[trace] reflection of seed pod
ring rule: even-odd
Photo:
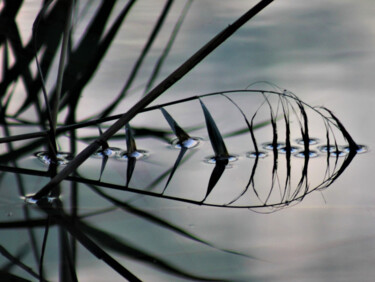
[[[215,93],[173,102],[158,107],[171,109],[173,116],[165,110],[162,111],[174,134],[180,137],[172,141],[172,148],[182,149],[195,148],[201,140],[190,137],[190,131],[179,126],[176,122],[184,119],[178,113],[189,111],[189,107],[196,107],[197,103],[192,100],[199,99],[203,112],[202,118],[206,121],[204,128],[197,132],[202,138],[211,140],[195,150],[181,152],[187,155],[178,155],[176,161],[169,164],[164,168],[171,171],[166,187],[170,183],[177,183],[172,181],[178,165],[184,165],[188,170],[180,170],[179,179],[208,179],[207,189],[202,188],[203,200],[200,204],[206,204],[229,207],[267,207],[280,208],[302,199],[314,190],[328,187],[337,177],[337,172],[345,170],[353,158],[346,158],[349,148],[356,148],[355,143],[341,123],[329,110],[311,107],[297,98],[294,94],[286,92],[246,90]],[[179,196],[190,201],[197,198],[197,194],[189,194],[190,188],[182,189],[186,184],[180,181],[177,189],[185,191]],[[197,161],[203,158],[206,163],[215,164],[212,171],[194,164],[189,164],[191,157]],[[332,166],[326,158],[309,162],[313,159],[324,155],[341,158]],[[331,142],[335,144],[343,140],[348,142],[347,147],[322,146]],[[239,160],[237,169],[228,171],[224,169],[229,163]],[[246,158],[241,159],[236,155],[232,154],[231,150],[246,151]],[[214,151],[215,156],[205,157],[206,149]],[[246,103],[247,100],[258,95],[254,100],[260,103]],[[358,146],[358,152],[366,151],[366,146]],[[225,118],[217,119],[224,116],[221,109],[225,109]],[[171,108],[180,104],[180,109]],[[195,128],[194,124],[187,124],[191,128]],[[167,192],[172,194],[173,186]],[[267,141],[258,143],[258,139]],[[190,120],[185,119],[184,125]],[[249,152],[248,147],[253,148]],[[194,155],[200,155],[199,159]]]

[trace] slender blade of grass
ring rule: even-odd
[[[324,107],[321,108],[325,110],[331,115],[331,116],[335,121],[338,127],[348,142],[349,143],[350,151],[356,151],[358,148],[358,146],[346,129],[340,121],[333,113],[333,112],[328,109]]]
[[[125,134],[127,149],[127,153],[130,154],[131,154],[138,150],[137,149],[136,143],[134,137],[133,131],[128,122],[125,126]]]
[[[207,108],[204,103],[200,100],[201,106],[203,110],[206,123],[206,125],[209,136],[210,141],[216,157],[228,157],[229,155],[226,148],[225,144],[220,132],[217,127],[215,122]]]
[[[52,123],[53,128],[52,129],[54,133],[56,133],[57,121],[62,90],[64,73],[65,65],[66,61],[66,57],[68,53],[68,46],[70,34],[71,26],[71,22],[73,14],[74,4],[74,0],[68,0],[69,4],[68,8],[67,17],[65,23],[63,38],[61,49],[59,64],[57,77],[56,82],[56,96],[53,102],[52,113],[52,119],[53,125]]]
[[[47,116],[49,123],[50,129],[54,128],[53,124],[52,111],[50,107],[50,104],[48,100],[48,97],[43,74],[39,61],[37,51],[38,50],[37,45],[37,34],[40,20],[44,15],[49,5],[54,1],[50,0],[46,2],[45,2],[42,8],[38,14],[35,21],[34,22],[32,32],[33,37],[32,39],[34,44],[34,48],[36,64],[38,71],[39,79],[40,77],[42,91],[46,107],[47,112]],[[18,115],[24,111],[30,102],[27,98],[25,102],[21,107],[18,112],[17,115]],[[52,130],[51,134],[52,134],[51,138],[55,139],[54,133],[56,132]],[[29,95],[30,99],[34,99],[33,95]],[[55,155],[57,151],[56,145],[54,147],[55,151]]]
[[[174,133],[179,140],[180,144],[181,143],[184,141],[189,139],[190,137],[178,124],[168,112],[163,108],[159,109],[161,110],[164,116],[171,128]]]

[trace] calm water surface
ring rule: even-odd
[[[205,207],[129,194],[113,193],[119,199],[131,199],[133,205],[174,224],[220,248],[233,250],[254,257],[248,258],[226,253],[198,243],[118,209],[87,219],[91,224],[107,230],[136,246],[197,275],[242,281],[372,281],[375,276],[375,230],[373,223],[375,216],[375,196],[372,176],[374,169],[373,154],[375,131],[373,119],[375,58],[375,3],[369,0],[353,1],[308,1],[289,0],[274,2],[245,26],[156,101],[155,104],[203,93],[234,89],[242,89],[254,82],[267,81],[294,92],[300,99],[311,105],[325,106],[336,113],[356,142],[369,146],[369,152],[357,155],[345,172],[327,190],[311,192],[300,204],[269,214],[262,214],[244,209],[233,209]],[[98,113],[103,105],[118,95],[163,5],[163,1],[143,1],[136,4],[101,67],[85,90],[80,102],[79,119]],[[161,72],[159,81],[171,72],[206,42],[251,7],[256,1],[208,1],[193,1],[185,21]],[[178,173],[166,191],[171,195],[179,195],[185,191],[204,191],[212,166],[203,162],[203,157],[213,154],[203,128],[195,134],[206,139],[202,144],[206,151],[191,158],[198,163],[187,164],[183,172]],[[185,2],[177,1],[174,5],[160,36],[153,46],[143,65],[128,97],[116,109],[115,113],[123,113],[143,95],[144,86]],[[173,164],[176,153],[162,142],[139,139],[138,147],[151,152],[147,162],[137,164],[133,184],[142,183],[146,177],[153,178]],[[119,281],[120,277],[83,248],[78,249],[79,281]],[[229,171],[221,186],[232,188],[247,182],[251,165],[244,155],[248,150],[240,141],[227,139],[233,152],[241,156]],[[144,281],[186,281],[138,262],[113,253],[114,257]],[[237,126],[240,115],[230,114],[221,99],[216,104],[207,98],[207,104],[213,111],[224,133]],[[201,110],[197,102],[170,109],[183,125],[193,126],[202,123]],[[1,217],[4,222],[21,217],[22,202],[15,191],[1,198]],[[50,233],[45,261],[51,280],[57,280],[58,258],[57,230],[53,229]],[[86,213],[111,206],[108,202],[83,188],[80,192],[80,213]],[[30,33],[30,28],[41,1],[28,1],[17,17],[26,39]],[[110,160],[101,180],[123,183],[125,169],[122,163]],[[149,125],[169,129],[159,112],[141,115],[134,120],[133,126]],[[17,231],[5,232],[1,244],[12,249],[29,238]],[[91,159],[78,170],[87,177],[97,178],[100,168],[100,159]],[[322,174],[319,167],[325,163],[325,157],[311,159],[311,185],[320,181]],[[258,169],[258,184],[269,185],[271,164],[266,163]],[[30,177],[28,192],[36,191],[47,179]],[[240,104],[251,112],[259,105],[258,97],[246,99]],[[311,119],[314,137],[324,138],[324,128]],[[13,175],[5,175],[3,183],[15,185]],[[38,164],[31,157],[24,160],[25,165],[31,167]],[[273,90],[268,84],[256,84],[252,88]],[[125,147],[124,140],[113,140],[111,146]],[[83,29],[87,15],[76,28],[78,35]],[[265,142],[272,141],[265,133],[259,137]],[[297,164],[293,173],[299,175],[302,166]],[[167,167],[157,165],[171,159]],[[48,84],[53,82],[53,71],[48,79]],[[96,128],[84,133],[97,134]],[[88,14],[93,13],[97,0],[93,5]],[[22,88],[17,88],[17,94],[22,95]],[[124,1],[119,1],[118,6],[123,6]],[[78,149],[86,147],[83,142]],[[44,236],[42,227],[39,236]],[[296,163],[304,161],[292,159]]]

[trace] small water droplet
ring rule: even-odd
[[[301,158],[305,158],[308,153],[309,158],[314,158],[319,156],[318,152],[313,150],[309,150],[308,152],[304,151],[299,152],[293,155],[296,157]]]
[[[368,147],[364,145],[357,145],[357,153],[366,153],[368,151]],[[343,149],[345,152],[349,153],[350,151],[350,146],[344,146]]]
[[[8,218],[9,217],[13,216],[13,212],[9,211],[7,214]]]
[[[127,151],[123,151],[116,155],[116,159],[119,160],[127,160],[130,158],[134,158],[138,160],[143,159],[148,157],[149,155],[148,151],[142,150],[137,150],[129,154]]]
[[[181,143],[180,144],[179,139],[174,139],[171,143],[173,147],[173,148],[180,149],[183,147],[188,148],[188,149],[193,148],[199,145],[201,139],[196,137],[192,137],[186,140]]]
[[[267,142],[269,143],[263,143],[262,146],[264,149],[270,150],[273,150],[274,148],[274,146],[272,142]],[[276,149],[278,150],[286,145],[284,144],[286,143],[279,142],[277,143],[276,144]]]
[[[71,153],[65,152],[57,152],[56,157],[58,166],[59,165],[66,165],[73,159],[73,155]],[[52,162],[51,158],[48,151],[39,151],[34,154],[38,159],[40,161],[44,164],[46,165],[50,165]]]
[[[238,156],[234,155],[230,155],[227,157],[220,157],[212,156],[206,157],[204,161],[207,163],[211,164],[215,164],[218,160],[226,160],[227,158],[228,162],[234,162],[238,160]]]
[[[268,153],[263,151],[257,151],[259,152],[253,151],[251,152],[249,152],[245,155],[249,158],[264,158],[268,156]]]
[[[288,149],[290,153],[293,154],[299,151],[302,148],[295,146],[290,146],[289,150],[285,145],[285,147],[281,147],[279,150],[280,153],[285,154],[288,152]]]
[[[309,138],[308,142],[310,146],[311,145],[315,145],[319,143],[321,141],[317,138]],[[298,143],[296,144],[303,145],[304,145],[304,140],[303,138],[299,138],[295,140]]]
[[[109,157],[113,157],[120,153],[122,150],[119,148],[113,147],[109,147],[105,149],[100,149],[98,150],[91,156],[99,158],[103,158],[104,156]]]

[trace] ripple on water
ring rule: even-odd
[[[48,201],[46,202],[50,204],[52,203],[58,199],[57,197],[51,197],[51,196],[40,198],[42,199],[35,199],[34,196],[36,195],[32,194],[30,194],[23,197],[21,197],[24,201],[27,204],[32,205],[36,205],[42,201]]]
[[[197,137],[192,137],[186,140],[181,143],[180,141],[179,143],[179,139],[175,138],[177,139],[172,140],[171,145],[172,143],[173,148],[180,149],[183,147],[188,149],[196,147],[199,145],[201,139]]]
[[[366,153],[368,151],[368,147],[364,145],[357,145],[357,149],[356,152],[360,154],[361,153]],[[350,150],[350,146],[344,146],[343,149],[345,152],[349,153],[351,149]]]
[[[225,160],[227,159],[229,163],[234,162],[238,160],[238,156],[234,155],[230,155],[227,157],[222,157],[210,156],[206,157],[204,161],[207,163],[212,164],[217,164],[215,163],[219,160]]]
[[[91,156],[99,158],[108,157],[113,157],[120,153],[122,150],[120,148],[114,147],[109,147],[103,150],[104,149],[101,149],[98,150]]]
[[[346,156],[348,152],[345,151],[342,146],[328,145],[330,146],[325,145],[323,146],[319,146],[318,149],[320,152],[325,153],[329,153],[331,157],[341,157]]]
[[[293,155],[296,157],[300,158],[304,158],[308,155],[309,158],[315,158],[319,156],[318,152],[314,150],[311,150],[307,151],[301,151]]]
[[[131,153],[126,152],[128,151],[122,151],[118,154],[116,155],[116,159],[121,161],[125,161],[131,158],[134,158],[138,160],[146,158],[149,156],[149,152],[145,150],[137,150]]]
[[[285,147],[281,147],[279,150],[280,153],[285,154],[289,151],[292,155],[293,154],[299,151],[300,149],[301,151],[301,148],[296,146],[290,146],[289,150],[285,145]]]
[[[257,151],[259,152],[253,151],[246,153],[246,156],[249,158],[264,158],[268,156],[268,153],[263,151]]]
[[[315,145],[320,143],[320,139],[316,138],[309,138],[308,143],[310,145]],[[299,138],[295,140],[297,144],[302,145],[304,145],[304,141],[305,142],[303,138]]]
[[[267,150],[272,150],[274,149],[274,145],[273,142],[266,142],[268,143],[264,143],[263,142],[262,147]],[[276,145],[276,149],[278,150],[285,146],[285,143],[281,142],[277,142]]]

